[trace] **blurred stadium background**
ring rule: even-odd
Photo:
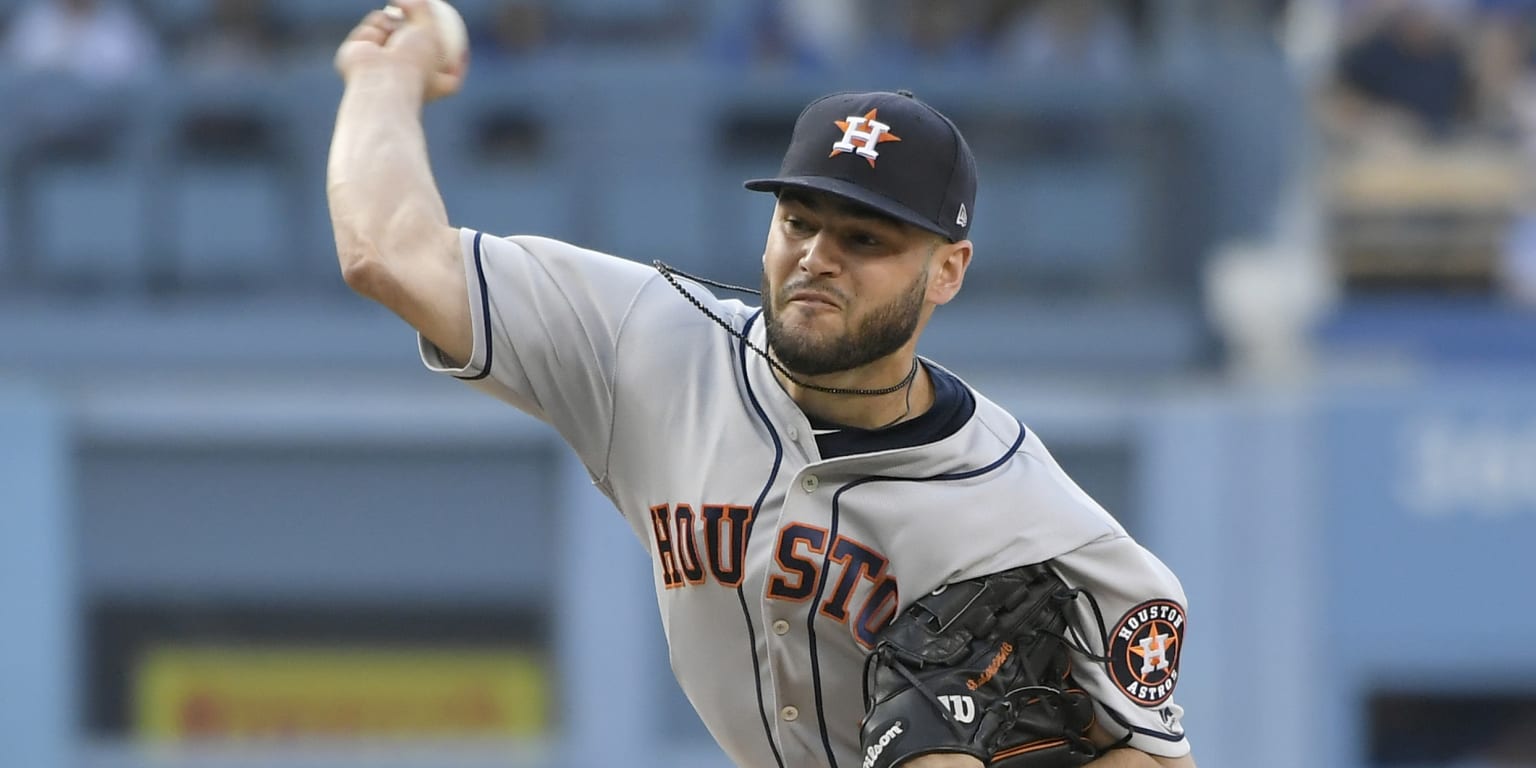
[[[797,111],[810,97],[841,88],[908,87],[957,118],[981,161],[975,263],[961,300],[941,311],[923,349],[1014,410],[1052,445],[1064,465],[1184,578],[1193,621],[1179,694],[1201,766],[1536,766],[1536,442],[1536,2],[1512,0],[459,0],[475,38],[467,92],[427,110],[434,165],[455,223],[501,233],[532,232],[753,285],[771,201],[739,189],[741,179],[774,171]],[[7,768],[725,766],[671,679],[642,552],[549,430],[420,369],[408,329],[345,289],[337,275],[324,200],[324,157],[340,88],[328,60],[347,28],[371,6],[361,0],[0,0],[0,766]]]

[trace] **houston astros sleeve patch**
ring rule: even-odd
[[[1130,699],[1143,707],[1156,707],[1171,697],[1178,678],[1178,665],[1185,622],[1184,609],[1172,600],[1159,599],[1146,601],[1132,607],[1119,619],[1109,637],[1109,672],[1117,687]]]

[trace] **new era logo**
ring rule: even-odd
[[[956,225],[963,227],[968,225],[968,214],[966,206],[962,203],[959,208],[958,214],[956,218]]]

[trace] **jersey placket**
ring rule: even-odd
[[[765,561],[765,579],[761,605],[768,656],[767,668],[772,682],[775,728],[788,765],[828,765],[816,700],[811,638],[817,628],[809,624],[808,615],[814,615],[813,600],[824,577],[825,554],[832,543],[830,528],[830,491],[834,488],[823,481],[817,462],[803,463],[797,472],[786,478],[788,484],[770,539],[763,544],[771,549]],[[808,425],[787,427],[786,432],[801,431],[809,441]]]

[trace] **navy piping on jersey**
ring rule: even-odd
[[[783,455],[782,443],[776,431],[759,402],[751,385],[747,363],[747,347],[744,339],[750,332],[752,325],[760,315],[760,311],[746,321],[738,344],[743,382],[752,406],[774,441],[775,455],[772,469],[753,507],[753,513],[747,524],[741,552],[745,553],[749,545],[752,531],[759,516],[762,504],[773,484],[780,469]],[[777,747],[763,697],[760,663],[757,655],[754,624],[744,592],[745,578],[745,564],[742,564],[743,578],[736,590],[749,636],[749,647],[752,657],[753,676],[759,711],[765,735],[779,768],[784,768],[784,762]]]
[[[483,325],[483,341],[485,352],[485,358],[482,371],[478,374],[467,376],[455,376],[464,381],[475,381],[484,379],[490,375],[492,368],[492,356],[493,350],[491,334],[492,328],[490,318],[490,311],[488,299],[488,289],[483,267],[481,244],[482,233],[476,231],[473,242],[473,252],[475,269],[479,288]]]
[[[1185,735],[1181,733],[1177,735],[1139,727],[1129,722],[1108,705],[1102,707],[1118,724],[1132,732],[1170,742],[1176,743],[1185,740]]]
[[[993,471],[1003,466],[1016,454],[1028,434],[1022,423],[1018,423],[1019,432],[1014,443],[997,459],[988,465],[969,471],[937,475],[923,478],[911,478],[887,476],[868,476],[853,481],[839,488],[832,496],[831,520],[827,537],[829,543],[821,565],[821,574],[829,573],[832,545],[838,535],[840,504],[840,497],[846,492],[862,485],[875,482],[939,482],[970,479]],[[815,702],[820,733],[829,764],[833,768],[837,766],[830,740],[823,705],[823,697],[815,632],[817,613],[828,579],[819,579],[816,593],[810,605],[807,627]]]

